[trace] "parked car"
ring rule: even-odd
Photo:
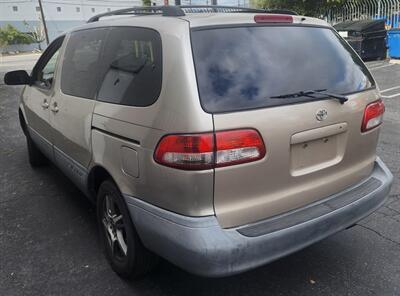
[[[21,71],[6,73],[5,82],[10,85],[25,85],[19,107],[20,123],[27,140],[30,165],[35,168],[53,161],[97,206],[98,224],[106,255],[113,269],[122,277],[134,277],[153,269],[159,256],[192,273],[205,276],[227,276],[255,268],[301,249],[353,225],[381,206],[388,197],[393,176],[375,153],[385,107],[373,77],[355,52],[326,21],[296,15],[267,13],[261,9],[178,7],[133,8],[100,15],[54,40],[39,59],[31,74]]]

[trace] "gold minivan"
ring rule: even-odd
[[[25,84],[19,109],[20,122],[27,139],[29,159],[33,168],[53,161],[97,206],[98,224],[106,255],[113,269],[122,277],[133,277],[149,271],[156,264],[158,255],[190,272],[205,276],[226,276],[252,269],[294,252],[353,225],[381,206],[387,198],[393,178],[386,166],[376,155],[377,142],[385,108],[373,78],[361,59],[330,25],[319,19],[256,9],[190,6],[165,6],[161,7],[139,7],[111,12],[93,17],[87,24],[69,31],[53,41],[39,59],[31,74],[21,71],[8,72],[5,77],[6,84]]]

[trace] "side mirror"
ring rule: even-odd
[[[19,70],[15,71],[7,72],[4,77],[4,80],[5,84],[10,85],[26,85],[31,83],[31,78],[28,73],[24,70]]]

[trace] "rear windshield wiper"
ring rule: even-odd
[[[316,100],[320,100],[329,99],[333,98],[339,100],[341,104],[344,104],[348,99],[347,97],[339,94],[331,93],[326,91],[326,89],[321,89],[317,90],[301,91],[294,93],[287,94],[276,96],[272,96],[269,98],[274,99],[282,99],[291,98],[304,97],[308,97],[312,98]],[[312,96],[316,94],[319,95],[324,95],[327,97],[318,97]]]

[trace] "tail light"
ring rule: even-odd
[[[208,134],[184,135],[168,135],[162,138],[157,147],[154,156],[155,161],[161,164],[172,167],[189,170],[206,169],[213,168],[214,164],[214,137],[213,133],[206,133]]]
[[[266,152],[264,144],[260,134],[256,130],[250,129],[238,130],[216,132],[216,157],[215,166],[220,167],[243,163],[254,161],[263,158]]]
[[[380,125],[383,121],[383,115],[385,111],[385,107],[383,102],[380,98],[379,100],[371,103],[367,105],[364,111],[363,121],[362,122],[361,131],[364,132],[368,131]]]
[[[155,151],[154,156],[155,161],[163,165],[185,170],[201,170],[227,166],[255,161],[264,157],[266,153],[264,144],[260,134],[255,130],[249,129],[240,130],[222,131],[214,133],[171,135],[167,135],[161,139]]]

